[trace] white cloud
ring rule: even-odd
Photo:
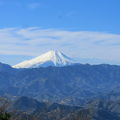
[[[119,61],[120,57],[120,35],[118,34],[113,34],[96,32],[80,31],[74,31],[76,32],[62,30],[50,29],[43,29],[32,27],[34,28],[23,28],[25,29],[19,28],[12,28],[0,29],[0,54],[13,55],[25,55],[36,56],[51,49],[57,49],[62,51],[66,53],[72,57],[82,58],[99,59],[103,59],[107,61]]]

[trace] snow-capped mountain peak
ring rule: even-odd
[[[65,55],[59,51],[51,50],[52,51],[48,51],[47,53],[42,54],[42,55],[30,60],[25,61],[13,66],[15,68],[36,68],[41,67],[56,66],[64,66],[73,64],[73,60]]]

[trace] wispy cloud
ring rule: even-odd
[[[40,7],[40,3],[30,3],[29,5],[28,3],[28,8],[32,9],[39,8]]]
[[[23,28],[25,29],[19,28],[10,28],[0,29],[0,54],[13,55],[25,55],[36,56],[51,49],[57,49],[63,51],[68,54],[72,57],[96,59],[103,59],[109,61],[119,61],[120,57],[120,35],[118,34],[103,33],[99,32],[79,31],[70,31],[51,29],[44,29],[32,27],[30,28]]]

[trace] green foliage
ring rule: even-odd
[[[11,114],[4,112],[6,113],[0,113],[0,120],[9,120],[11,116],[9,115]]]

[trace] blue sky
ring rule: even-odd
[[[7,63],[12,65],[22,61],[22,60],[29,59],[33,57],[37,56],[44,52],[46,52],[50,49],[58,49],[72,57],[79,59],[84,63],[88,62],[93,63],[103,63],[120,64],[119,59],[120,61],[120,21],[120,0],[77,0],[0,0],[0,61]]]

